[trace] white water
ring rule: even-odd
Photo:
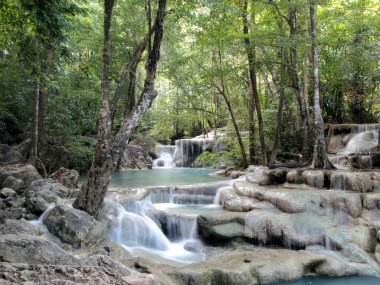
[[[175,146],[161,146],[158,151],[158,158],[153,161],[153,168],[170,168],[175,167],[174,160],[174,158]]]
[[[174,203],[168,203],[164,200],[173,200],[171,191],[158,199],[161,203],[154,205],[149,201],[153,199],[149,197],[143,201],[132,201],[123,206],[117,202],[117,210],[116,219],[114,225],[109,232],[109,238],[115,242],[123,246],[132,254],[141,254],[141,252],[152,253],[156,254],[164,258],[184,263],[190,263],[205,260],[206,256],[203,252],[192,252],[185,249],[188,243],[196,242],[200,243],[197,238],[196,229],[196,221],[197,215],[191,214],[192,215],[173,214],[168,211],[168,208],[173,208]],[[153,200],[157,200],[158,196],[155,194]],[[158,219],[154,214],[159,213]],[[162,222],[159,217],[164,220]]]
[[[345,148],[342,149],[339,153],[343,154],[364,153],[370,153],[376,150],[376,148],[378,144],[378,139],[379,131],[377,130],[366,130],[368,131],[361,132],[357,134],[356,134],[350,139]]]

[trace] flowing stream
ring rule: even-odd
[[[204,183],[226,180],[226,178],[207,175],[213,171],[209,169],[179,168],[161,168],[151,170],[129,171],[118,172],[113,175],[110,187],[113,192],[120,193],[115,195],[116,212],[114,225],[109,232],[110,239],[126,248],[133,255],[154,253],[164,258],[184,263],[200,262],[206,259],[203,246],[197,235],[196,221],[199,214],[211,211],[222,211],[221,206],[213,204],[214,199],[220,184],[216,183],[214,187]],[[121,190],[126,187],[134,188],[148,187],[152,187],[149,195],[140,201],[129,199],[125,200]],[[190,186],[184,186],[184,191],[174,191],[175,186],[169,185],[180,185],[202,183]]]

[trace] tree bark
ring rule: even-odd
[[[76,208],[87,212],[92,215],[96,216],[107,191],[111,175],[117,164],[130,137],[134,130],[138,125],[143,115],[150,106],[157,94],[154,88],[154,82],[157,64],[160,57],[160,49],[163,32],[163,23],[165,14],[166,0],[159,0],[155,28],[155,35],[152,50],[148,57],[148,62],[146,66],[146,76],[140,100],[130,113],[123,121],[116,135],[111,137],[110,127],[111,123],[110,118],[110,109],[107,113],[108,99],[108,92],[109,42],[109,34],[112,11],[114,0],[105,0],[104,36],[103,63],[102,106],[100,107],[99,117],[98,142],[92,164],[86,181],[82,186],[81,190],[73,205]]]
[[[313,168],[319,169],[328,168],[328,169],[335,168],[329,160],[326,153],[326,147],[324,135],[324,123],[321,111],[320,104],[319,81],[318,58],[318,45],[317,40],[316,17],[316,13],[314,4],[314,0],[309,0],[310,12],[311,29],[312,41],[312,58],[313,66],[314,88],[314,119],[315,139],[313,155],[313,158],[311,166]]]
[[[116,112],[118,103],[122,95],[128,78],[130,78],[131,72],[136,72],[138,64],[141,60],[142,55],[145,49],[148,42],[149,37],[153,34],[155,27],[154,25],[153,28],[148,30],[148,32],[144,38],[141,41],[132,54],[128,58],[118,82],[114,95],[110,104],[110,117],[113,122]]]
[[[130,113],[135,106],[136,104],[136,98],[135,94],[136,90],[136,82],[137,78],[136,75],[137,69],[137,65],[135,65],[133,70],[130,71],[129,80],[128,92],[126,98],[124,116],[125,117]]]
[[[243,29],[245,37],[244,39],[246,47],[246,51],[248,60],[249,71],[249,75],[252,87],[252,92],[250,92],[249,101],[249,139],[250,161],[252,164],[255,160],[254,153],[254,131],[253,110],[256,109],[257,116],[259,129],[260,144],[261,150],[262,164],[266,165],[267,163],[266,147],[265,142],[263,126],[263,122],[259,97],[257,87],[256,69],[255,66],[256,60],[256,56],[255,45],[252,45],[249,37],[248,18],[248,1],[246,0],[244,2]],[[252,21],[254,21],[254,15],[252,15]]]

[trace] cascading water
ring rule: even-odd
[[[160,167],[167,168],[171,168],[175,166],[173,159],[175,150],[175,146],[165,145],[167,146],[160,146],[158,150],[158,158],[153,161],[153,167],[155,168]]]
[[[181,139],[176,141],[176,147],[174,155],[174,161],[176,166],[181,167],[189,167],[195,160],[197,156],[206,151],[212,151],[213,140],[209,139]]]
[[[345,135],[345,137],[349,137],[349,139],[345,146],[338,150],[336,154],[332,155],[329,155],[330,161],[339,169],[346,169],[352,167],[351,156],[358,155],[358,159],[356,168],[371,168],[373,167],[371,154],[377,151],[377,147],[379,143],[379,138],[380,124],[364,124],[362,125],[351,125],[351,133]]]
[[[378,130],[368,130],[354,135],[349,141],[346,146],[340,153],[346,154],[357,153],[369,153],[376,150],[376,148],[378,144],[379,136],[378,138],[379,132]]]

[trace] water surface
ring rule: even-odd
[[[150,186],[177,185],[204,183],[226,180],[229,178],[218,176],[214,176],[208,175],[216,171],[214,169],[198,168],[158,168],[150,170],[130,170],[115,172],[112,176],[110,187],[119,187],[138,188]]]

